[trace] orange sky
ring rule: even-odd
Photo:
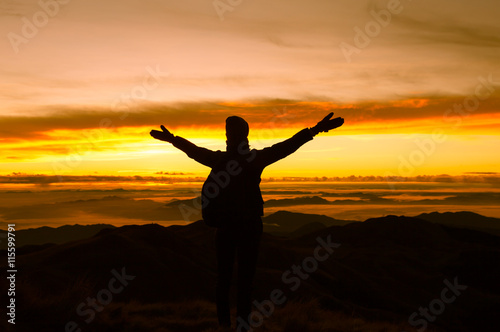
[[[499,171],[500,90],[498,1],[486,0],[469,3],[450,1],[402,1],[388,23],[370,36],[368,45],[360,45],[356,27],[364,28],[375,21],[375,14],[389,11],[388,1],[246,1],[220,16],[209,1],[73,1],[60,5],[30,32],[26,25],[43,16],[44,9],[35,1],[22,0],[1,2],[0,28],[5,37],[0,42],[0,143],[0,175],[21,172],[31,174],[66,175],[104,174],[115,175],[151,175],[158,171],[191,173],[202,177],[209,172],[166,143],[153,140],[148,133],[163,124],[173,132],[207,148],[224,149],[224,119],[230,115],[240,115],[250,123],[250,144],[256,148],[262,148],[289,137],[306,126],[312,126],[330,111],[345,118],[345,125],[331,133],[320,135],[293,156],[268,168],[263,176],[338,176],[361,175],[408,176]],[[359,50],[347,57],[341,46],[347,44]]]

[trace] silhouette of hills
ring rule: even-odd
[[[294,238],[299,237],[304,235],[310,233],[327,228],[323,223],[319,222],[311,222],[285,235]]]
[[[456,277],[459,284],[468,286],[433,322],[437,329],[452,331],[493,331],[498,325],[496,314],[500,308],[500,268],[500,242],[497,236],[483,232],[447,226],[411,217],[386,216],[365,221],[324,227],[314,221],[301,227],[312,227],[297,236],[283,237],[267,233],[263,236],[256,280],[255,298],[260,301],[267,300],[274,289],[282,290],[290,303],[310,303],[315,300],[321,308],[366,320],[374,320],[406,324],[410,315],[441,296],[445,279],[452,282]],[[214,230],[200,221],[184,226],[165,227],[154,224],[103,229],[91,237],[52,246],[43,246],[17,256],[17,265],[23,268],[17,279],[18,321],[16,331],[45,331],[64,330],[64,324],[71,319],[76,322],[85,330],[99,331],[118,330],[135,330],[127,324],[142,317],[142,328],[136,330],[201,331],[215,324],[215,320],[207,322],[205,315],[211,310],[198,308],[185,322],[161,320],[164,311],[175,312],[171,305],[179,302],[178,310],[188,303],[213,300],[215,280]],[[112,303],[89,324],[75,311],[78,305],[108,286],[112,270],[123,271],[136,277],[118,294],[114,294]],[[291,290],[292,282],[283,282],[283,274],[294,266],[301,266],[307,257],[313,257],[319,238],[340,244],[327,260],[318,263],[317,269],[301,280],[297,290]],[[0,268],[7,269],[3,261]],[[7,286],[4,278],[0,283]]]
[[[116,227],[108,224],[97,224],[93,225],[67,225],[55,228],[45,226],[38,228],[33,228],[16,231],[17,236],[16,245],[19,248],[29,245],[54,244],[60,244],[81,239],[88,238],[96,234],[103,229]],[[335,225],[342,225],[355,221],[343,220],[339,220],[322,215],[296,213],[287,211],[279,211],[263,218],[264,228],[265,231],[276,235],[297,236],[316,229],[322,225],[325,227]],[[183,202],[187,204],[191,203],[191,200],[180,201],[178,200],[167,204],[164,206],[178,206],[179,202]],[[6,249],[7,242],[0,242],[0,250]],[[25,248],[22,250],[31,250],[36,248]],[[0,233],[6,233],[6,231],[0,229]]]
[[[353,220],[340,220],[323,215],[299,213],[282,210],[280,210],[263,218],[264,231],[271,234],[281,236],[297,237],[314,231],[332,226],[341,226],[351,223],[360,222]],[[93,225],[67,225],[55,228],[45,226],[38,228],[33,228],[17,231],[16,247],[20,248],[28,245],[55,244],[60,244],[90,237],[96,234],[103,229],[116,227],[108,224],[95,224]],[[441,212],[424,213],[413,217],[420,219],[452,227],[465,228],[487,232],[496,235],[500,235],[500,219],[490,217],[486,217],[476,213],[464,211],[462,212]],[[0,243],[0,250],[6,249],[6,240]],[[177,206],[181,201],[174,201],[165,206],[173,205]],[[31,250],[36,248],[23,248],[23,250]],[[186,204],[190,203],[190,200],[185,200]],[[7,233],[3,229],[0,233]],[[189,226],[188,229],[198,226]]]
[[[16,246],[19,248],[28,245],[55,244],[60,244],[72,241],[88,238],[96,234],[103,229],[108,228],[114,228],[115,226],[107,224],[95,224],[91,225],[66,225],[56,228],[44,226],[39,228],[33,228],[16,231]],[[7,245],[7,241],[2,241],[0,244],[0,249],[6,249]],[[0,233],[7,233],[3,229]]]
[[[327,227],[336,225],[341,226],[355,221],[335,219],[324,215],[307,214],[285,211],[281,210],[263,218],[264,231],[270,233],[277,235],[289,235],[289,233],[298,232],[294,235],[303,234],[309,231],[317,228],[321,225]]]
[[[500,219],[490,217],[486,217],[476,213],[465,211],[460,212],[450,212],[438,213],[440,212],[424,213],[414,217],[421,219],[442,224],[447,226],[465,228],[478,230],[488,232],[496,235],[500,235]]]

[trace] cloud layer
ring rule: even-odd
[[[295,129],[313,125],[332,110],[338,116],[344,117],[351,130],[358,128],[368,133],[384,132],[389,133],[406,133],[423,128],[422,121],[433,121],[432,126],[453,127],[459,123],[462,127],[473,127],[479,125],[478,131],[488,127],[499,125],[500,111],[500,93],[480,103],[475,107],[465,108],[465,97],[427,97],[406,99],[389,102],[368,102],[352,104],[342,104],[324,101],[269,100],[232,102],[222,101],[164,104],[146,104],[132,108],[114,109],[97,108],[91,110],[85,107],[52,107],[50,112],[26,116],[0,115],[0,139],[51,139],[50,132],[58,130],[111,130],[124,127],[140,127],[149,126],[153,129],[164,123],[168,128],[210,128],[222,131],[225,119],[228,115],[238,115],[244,117],[254,129],[285,129],[289,127]]]

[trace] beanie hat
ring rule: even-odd
[[[247,139],[249,132],[249,126],[247,122],[243,118],[236,116],[231,116],[226,119],[226,134],[227,140],[233,142],[238,143]]]

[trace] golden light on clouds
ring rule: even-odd
[[[65,5],[31,36],[24,36],[24,23],[42,8],[35,1],[3,1],[1,30],[5,37],[15,34],[26,40],[16,45],[10,37],[0,40],[1,73],[0,78],[0,174],[9,174],[13,171],[54,174],[54,164],[66,174],[117,174],[124,171],[150,173],[159,170],[184,171],[202,175],[207,171],[166,143],[153,140],[148,133],[163,124],[173,132],[207,148],[225,149],[224,120],[229,115],[243,116],[250,123],[250,142],[253,147],[262,148],[285,139],[304,127],[312,126],[330,111],[345,118],[345,125],[334,132],[317,137],[290,159],[274,164],[266,175],[383,175],[387,172],[398,173],[404,160],[414,159],[412,175],[498,171],[499,157],[493,151],[500,142],[500,87],[498,2],[488,0],[472,3],[441,0],[431,2],[402,2],[404,8],[347,63],[339,44],[356,44],[355,28],[364,26],[372,19],[371,12],[387,5],[384,1],[307,1],[246,2],[221,18],[209,1],[154,1],[147,4],[135,1],[72,1]],[[422,150],[420,142],[433,142],[432,154]],[[432,141],[437,132],[447,137],[442,143]]]

